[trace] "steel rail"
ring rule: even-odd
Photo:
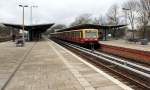
[[[76,46],[73,44],[71,44],[66,42],[64,43],[69,44],[76,47],[83,49],[87,51],[92,52],[95,54],[105,57],[114,61],[120,62],[121,63],[127,66],[131,67],[135,67],[143,70],[148,73],[150,73],[150,69],[146,67],[139,65],[136,64],[128,61],[126,61],[120,58],[116,57],[103,53],[97,51],[93,51],[89,49],[81,47],[76,45]]]
[[[101,55],[100,57],[100,54],[95,54],[99,52],[93,52],[92,50],[81,47],[76,45],[65,42],[62,43],[65,44],[71,47],[83,52],[91,55],[95,57],[99,58],[108,62],[119,66],[126,69],[136,73],[145,77],[149,79],[150,79],[150,74],[146,72],[141,71],[134,68],[132,68],[138,66],[138,68],[142,67],[142,69],[144,69],[143,66],[141,66],[137,65],[132,67],[125,64],[123,63],[125,62],[121,63],[119,63],[114,60],[111,59],[106,57],[106,54],[105,56]],[[121,62],[123,60],[119,61]],[[113,59],[115,59],[114,57]]]
[[[81,47],[80,46],[65,42],[57,39],[57,41],[53,40],[57,43],[60,44],[65,47],[71,49],[72,52],[72,49],[74,53],[75,52],[80,55],[86,58],[92,63],[96,65],[97,67],[101,67],[101,66],[107,69],[113,74],[114,74],[122,78],[123,80],[131,82],[132,84],[137,86],[138,89],[139,87],[145,90],[149,90],[150,89],[149,85],[148,81],[149,83],[150,78],[146,77],[148,78],[146,78],[142,76],[144,75],[140,76],[142,74],[138,74],[134,72],[133,72],[127,68],[128,69],[124,68],[125,67],[120,68],[111,67],[107,66],[108,64],[109,63],[113,65],[118,66],[112,63],[108,61],[110,61],[110,60],[103,56],[103,57],[97,54],[95,54],[93,50],[88,49]],[[123,72],[122,71],[123,68],[126,70],[127,70],[127,72]],[[90,57],[92,56],[94,58],[96,59],[91,59]],[[128,74],[128,71],[130,71],[132,72],[131,73],[129,72]],[[103,58],[101,58],[97,57],[99,56]],[[114,61],[112,60],[112,62],[116,62]],[[122,63],[121,63],[121,64],[125,65]],[[134,70],[135,66],[133,69]],[[116,63],[118,63],[117,61]],[[127,67],[129,66],[125,66]],[[129,68],[131,68],[130,66]],[[144,73],[143,71],[142,73]],[[146,79],[146,83],[145,81]]]

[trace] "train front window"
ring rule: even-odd
[[[97,32],[91,31],[86,31],[85,34],[85,38],[97,38]]]

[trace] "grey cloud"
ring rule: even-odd
[[[33,11],[33,22],[36,23],[46,23],[50,22],[59,23],[63,23],[68,24],[72,22],[75,18],[81,14],[86,13],[90,13],[94,15],[94,16],[98,16],[105,13],[110,6],[115,3],[120,3],[126,0],[0,0],[0,12],[1,10],[0,17],[0,22],[5,22],[3,21],[10,23],[21,23],[22,19],[22,9],[18,7],[19,4],[36,5],[38,5],[38,8],[34,8]],[[25,20],[26,24],[30,24],[30,8],[26,8],[25,11]]]

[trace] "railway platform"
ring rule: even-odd
[[[98,69],[94,66],[77,56],[71,52],[60,46],[52,41],[44,40],[43,41],[37,42],[27,42],[25,46],[26,47],[16,47],[14,46],[16,45],[11,42],[0,43],[0,89],[3,90],[133,90],[128,86],[127,86],[121,82],[102,71]]]
[[[147,51],[150,52],[150,43],[147,44],[149,45],[141,45],[140,43],[128,42],[130,41],[119,39],[121,40],[114,40],[104,41],[100,41],[101,44],[110,45],[120,47],[132,49],[143,51]]]
[[[102,41],[98,42],[101,44],[101,50],[108,53],[116,55],[127,58],[135,60],[139,62],[147,63],[150,64],[150,43],[147,44],[149,45],[140,45],[140,43],[135,43],[131,42],[133,43],[123,40],[119,39],[121,40],[114,40],[106,41]]]

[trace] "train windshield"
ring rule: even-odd
[[[85,31],[85,38],[97,38],[97,32],[95,31]]]

